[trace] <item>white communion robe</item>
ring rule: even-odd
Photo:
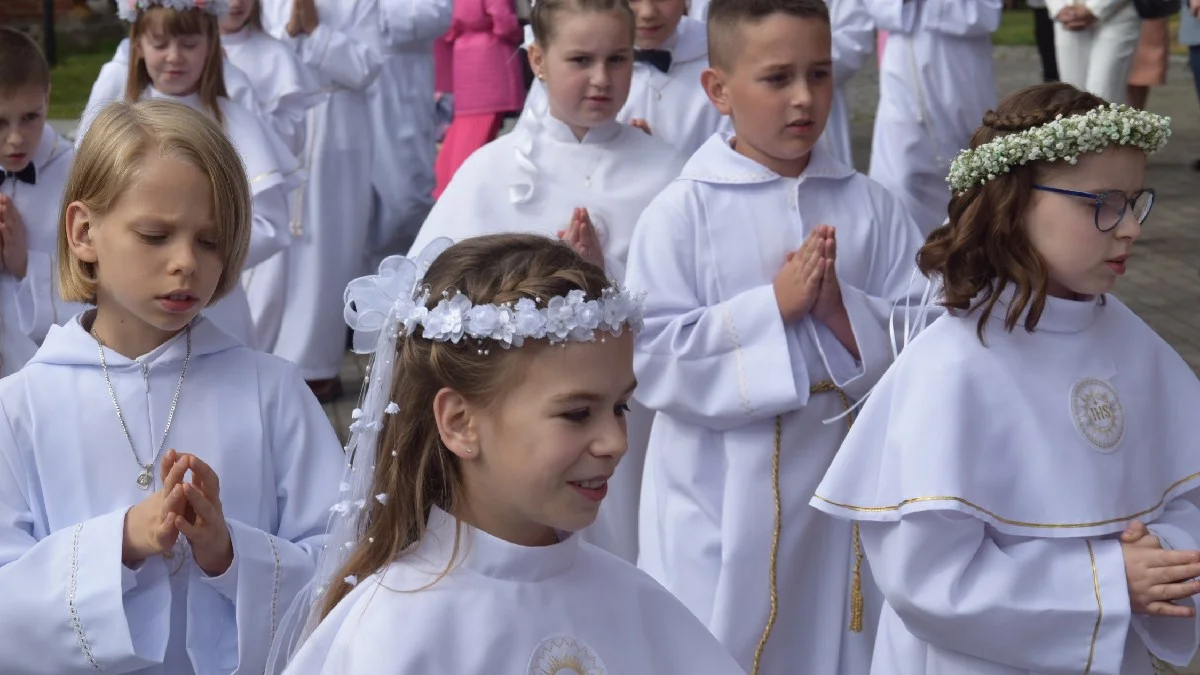
[[[86,306],[63,301],[59,292],[57,247],[63,195],[74,157],[74,146],[48,124],[44,124],[40,140],[31,160],[36,172],[36,183],[31,185],[11,177],[0,186],[0,192],[11,198],[24,223],[28,253],[28,264],[25,279],[19,280],[6,273],[0,273],[0,318],[6,330],[20,326],[25,340],[14,338],[13,353],[0,348],[0,373],[14,372],[32,356],[52,325],[64,323]]]
[[[603,245],[607,274],[619,283],[624,277],[625,263],[634,229],[645,206],[677,176],[685,161],[669,145],[629,125],[614,121],[591,129],[580,142],[567,125],[550,115],[537,115],[527,110],[515,129],[473,153],[457,171],[419,233],[409,254],[416,255],[433,239],[444,236],[456,240],[479,235],[512,232],[539,233],[552,237],[569,226],[574,207],[586,207]],[[637,555],[637,523],[641,471],[652,415],[634,399],[627,417],[629,449],[618,466],[596,521],[583,535],[589,541],[633,563]]]
[[[874,52],[876,37],[873,21],[862,0],[826,0],[830,14],[834,68],[834,95],[826,127],[818,141],[842,163],[850,167],[854,167],[852,148],[852,120],[850,106],[846,91],[850,82]]]
[[[120,42],[112,59],[102,66],[93,85],[79,125],[76,130],[74,140],[77,148],[91,122],[104,106],[115,101],[124,101],[129,69],[130,38],[125,38]],[[259,109],[253,85],[246,73],[226,59],[223,62],[223,75],[228,97],[261,117],[263,112]]]
[[[911,343],[872,393],[811,504],[836,517],[859,521],[863,546],[885,601],[871,675],[1041,675],[1089,672],[1093,675],[1152,675],[1150,653],[1173,664],[1187,665],[1200,643],[1200,620],[1132,615],[1120,534],[1130,521],[1143,520],[1167,549],[1200,550],[1200,456],[1195,451],[1195,418],[1200,406],[1200,381],[1178,354],[1115,297],[1078,301],[1049,298],[1035,332],[1002,330],[1007,304],[998,304],[985,330],[986,348],[977,335],[978,313],[943,315]],[[1191,598],[1176,603],[1195,607]]]
[[[713,133],[733,131],[730,119],[720,114],[709,100],[701,84],[701,74],[708,66],[706,26],[702,21],[685,16],[672,36],[665,41],[662,48],[672,53],[672,63],[665,74],[648,63],[635,62],[628,99],[616,117],[620,123],[642,118],[650,125],[652,135],[671,145],[685,158],[690,157]],[[547,117],[548,103],[544,83],[535,79],[526,100],[524,113]]]
[[[375,274],[383,258],[405,252],[433,206],[435,182],[434,166],[437,153],[437,122],[433,44],[450,29],[453,9],[451,0],[379,0],[384,63],[378,78],[368,91],[371,133],[379,148],[373,157],[372,178],[373,182],[372,213],[363,263],[367,274]]]
[[[951,194],[946,179],[952,159],[969,146],[970,136],[981,125],[983,114],[997,102],[990,34],[999,27],[1004,0],[858,0],[865,3],[878,30],[889,32],[880,72],[880,93],[870,164],[870,176],[898,195],[924,235],[945,222]]]
[[[219,102],[227,135],[243,160],[252,195],[252,222],[249,251],[242,270],[248,270],[285,250],[291,242],[289,231],[292,195],[303,182],[303,171],[280,137],[264,124],[261,118],[231,100],[222,98]],[[204,314],[222,330],[253,349],[263,349],[257,339],[247,292],[241,284],[235,284],[229,294],[205,310]],[[198,96],[175,97],[162,94],[152,87],[148,91],[149,97],[173,100],[199,110],[204,110]]]
[[[358,583],[302,645],[285,675],[411,675],[416,673],[466,675],[607,675],[636,674],[741,675],[743,671],[705,628],[671,595],[633,566],[571,535],[549,547],[523,547],[494,537],[463,523],[458,559],[451,558],[456,528],[454,518],[434,507],[425,537],[412,552]],[[454,567],[445,577],[437,578],[453,559]]]
[[[76,320],[52,329],[34,359],[19,373],[0,382],[0,598],[0,650],[5,671],[34,675],[66,675],[96,672],[174,675],[263,672],[273,634],[294,595],[311,579],[345,457],[321,408],[289,364],[241,345],[201,317],[192,326],[192,352],[166,447],[197,455],[219,474],[221,502],[234,547],[234,563],[222,576],[208,577],[198,568],[185,544],[177,544],[172,560],[155,555],[133,570],[122,563],[123,526],[129,507],[149,497],[135,482],[139,471],[106,386],[96,342]],[[112,384],[142,463],[157,449],[179,379],[187,341],[184,332],[136,361],[106,351]],[[156,460],[155,486],[161,487]]]
[[[371,208],[372,157],[375,140],[371,132],[366,91],[378,75],[382,64],[379,29],[380,22],[378,0],[316,0],[320,23],[312,34],[288,38],[286,28],[293,4],[291,0],[260,0],[263,20],[271,33],[292,47],[331,96],[309,111],[305,164],[307,175],[300,208],[292,223],[292,245],[282,255],[257,268],[250,286],[250,302],[257,326],[280,326],[274,340],[264,342],[262,347],[298,365],[305,380],[322,380],[338,376],[346,340],[342,293],[349,282],[361,274]]]
[[[247,24],[238,32],[220,36],[227,62],[240,69],[252,83],[255,101],[262,116],[284,142],[294,157],[303,157],[306,138],[306,121],[309,109],[329,98],[307,67],[302,65],[293,51],[281,41]]]
[[[786,179],[732,150],[728,139],[716,135],[687,164],[682,175],[644,211],[631,246],[627,284],[647,291],[644,329],[638,336],[634,357],[641,402],[656,412],[643,477],[639,564],[699,616],[746,670],[762,675],[864,675],[869,665],[879,600],[869,583],[862,584],[867,607],[863,632],[850,632],[853,549],[850,525],[808,508],[808,501],[846,434],[847,419],[824,423],[845,411],[841,394],[814,391],[820,383],[833,383],[851,402],[863,397],[893,361],[888,329],[894,301],[919,295],[912,271],[921,236],[896,197],[817,147],[800,179]],[[837,270],[845,305],[862,359],[857,362],[824,325],[809,317],[789,325],[782,321],[772,283],[791,251],[797,250],[812,229],[823,223],[837,227]]]

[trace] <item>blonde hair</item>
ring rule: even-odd
[[[331,578],[339,580],[352,575],[362,580],[399,558],[422,539],[432,506],[453,514],[466,498],[459,460],[442,445],[433,411],[434,399],[441,389],[450,388],[483,407],[496,402],[519,379],[526,360],[546,345],[530,341],[519,349],[482,351],[471,339],[456,343],[401,336],[397,343],[391,400],[399,405],[398,413],[385,416],[375,457],[361,463],[374,467],[370,494],[388,494],[386,501],[369,500],[363,534],[341,569]],[[427,307],[433,309],[445,290],[456,289],[469,297],[474,304],[515,302],[523,298],[546,299],[582,289],[590,299],[599,297],[610,284],[602,269],[587,261],[561,241],[533,234],[503,234],[474,237],[458,242],[437,257],[423,278],[431,292]],[[350,587],[335,582],[317,605],[322,619],[345,597]],[[446,572],[454,564],[458,549],[457,529],[454,547]]]
[[[82,203],[94,217],[109,212],[140,174],[145,159],[153,153],[194,166],[208,178],[213,200],[213,212],[217,228],[217,245],[224,269],[209,305],[226,295],[238,281],[249,247],[251,220],[251,196],[248,179],[240,156],[223,131],[213,120],[186,105],[166,100],[147,100],[134,103],[113,103],[99,113],[80,144],[65,187],[59,221],[58,252],[58,274],[62,297],[68,301],[95,304],[97,281],[95,265],[78,259],[71,250],[66,234],[66,213],[72,203]]]
[[[208,51],[202,73],[199,80],[197,94],[203,107],[220,124],[225,123],[217,99],[228,97],[224,79],[223,51],[220,41],[219,21],[215,15],[199,9],[178,10],[170,7],[155,6],[140,11],[131,26],[129,66],[125,96],[126,101],[134,102],[140,99],[146,88],[152,84],[141,46],[141,38],[148,33],[160,31],[170,36],[200,35],[206,39]]]

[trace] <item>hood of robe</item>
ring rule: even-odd
[[[97,341],[80,324],[81,313],[62,326],[52,326],[43,343],[29,363],[101,367]],[[187,348],[184,331],[153,350],[135,359],[130,359],[110,349],[105,349],[105,359],[111,368],[135,364],[167,363],[184,360]],[[239,341],[223,332],[207,319],[199,317],[192,322],[192,358],[243,347]]]
[[[676,30],[676,40],[674,46],[670,48],[673,62],[683,63],[707,58],[708,53],[706,27],[704,22],[689,16],[683,16]]]

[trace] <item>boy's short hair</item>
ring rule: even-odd
[[[7,97],[31,87],[38,87],[49,92],[51,82],[49,68],[45,58],[37,43],[25,33],[9,27],[0,27],[0,96]]]
[[[825,0],[711,0],[707,15],[707,33],[709,62],[712,67],[730,69],[741,47],[741,30],[743,23],[756,23],[773,14],[780,14],[802,18],[816,18],[830,25],[830,14]]]
[[[223,271],[209,306],[224,296],[238,283],[249,247],[251,224],[251,191],[241,157],[220,126],[208,116],[185,105],[168,100],[151,99],[133,103],[115,102],[102,110],[88,129],[77,151],[64,192],[59,222],[58,251],[58,278],[62,297],[67,301],[96,304],[96,278],[94,265],[78,259],[71,250],[66,234],[66,214],[71,203],[80,202],[92,213],[102,215],[110,210],[138,176],[145,159],[153,153],[189,164],[205,175],[211,188],[217,232],[217,248],[223,263]]]

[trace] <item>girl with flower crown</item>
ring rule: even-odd
[[[1169,135],[1169,120],[1106,101],[1057,82],[1016,92],[991,112],[950,171],[950,221],[933,232],[917,256],[921,272],[942,283],[942,303],[948,310],[910,344],[872,392],[811,503],[834,517],[858,521],[864,553],[885,600],[871,675],[1037,675],[1042,674],[1151,675],[1155,659],[1185,666],[1200,645],[1195,599],[1200,584],[1200,455],[1195,450],[1194,418],[1200,407],[1200,381],[1179,355],[1110,292],[1124,273],[1156,195],[1144,182],[1148,155],[1160,150]]]
[[[276,133],[255,112],[228,99],[224,78],[224,56],[220,41],[219,19],[229,11],[228,0],[120,0],[119,17],[131,22],[129,67],[124,96],[130,102],[145,98],[163,98],[177,101],[211,115],[228,133],[246,167],[254,197],[253,226],[250,251],[244,264],[251,269],[289,246],[290,195],[300,185],[303,175],[297,160]],[[239,285],[228,296],[205,313],[218,327],[249,346],[258,347],[247,293]],[[85,118],[85,122],[108,102],[99,102]],[[86,124],[79,129],[80,138],[87,133]]]
[[[58,285],[65,299],[95,305],[49,333],[31,362],[0,383],[0,672],[32,675],[70,675],[96,672],[156,675],[261,674],[271,642],[288,605],[313,575],[344,457],[326,417],[290,363],[247,348],[198,314],[235,287],[250,240],[251,187],[236,150],[216,122],[187,106],[158,99],[112,105],[101,111],[79,148],[65,188],[58,240]]]
[[[635,17],[625,0],[539,0],[531,10],[535,42],[530,48],[530,64],[546,90],[546,113],[527,107],[515,130],[474,152],[457,171],[418,233],[411,251],[419,251],[436,237],[462,238],[489,233],[532,232],[561,237],[593,262],[602,263],[610,277],[621,280],[634,228],[643,209],[681,170],[685,159],[664,142],[616,119],[630,92],[634,62]],[[630,417],[630,454],[595,527],[586,534],[590,540],[632,562],[637,558],[637,517],[642,466],[652,413],[635,402]]]
[[[479,236],[451,246],[446,239],[434,241],[416,262],[396,257],[385,261],[378,276],[355,280],[346,291],[347,318],[355,331],[355,349],[374,352],[366,392],[348,448],[354,459],[318,571],[308,628],[317,624],[293,658],[287,673],[355,675],[573,673],[687,673],[691,675],[738,675],[743,671],[685,606],[635,567],[580,540],[577,533],[595,520],[610,479],[627,449],[625,416],[634,388],[633,335],[641,326],[640,297],[612,287],[604,272],[561,243],[536,235]]]

